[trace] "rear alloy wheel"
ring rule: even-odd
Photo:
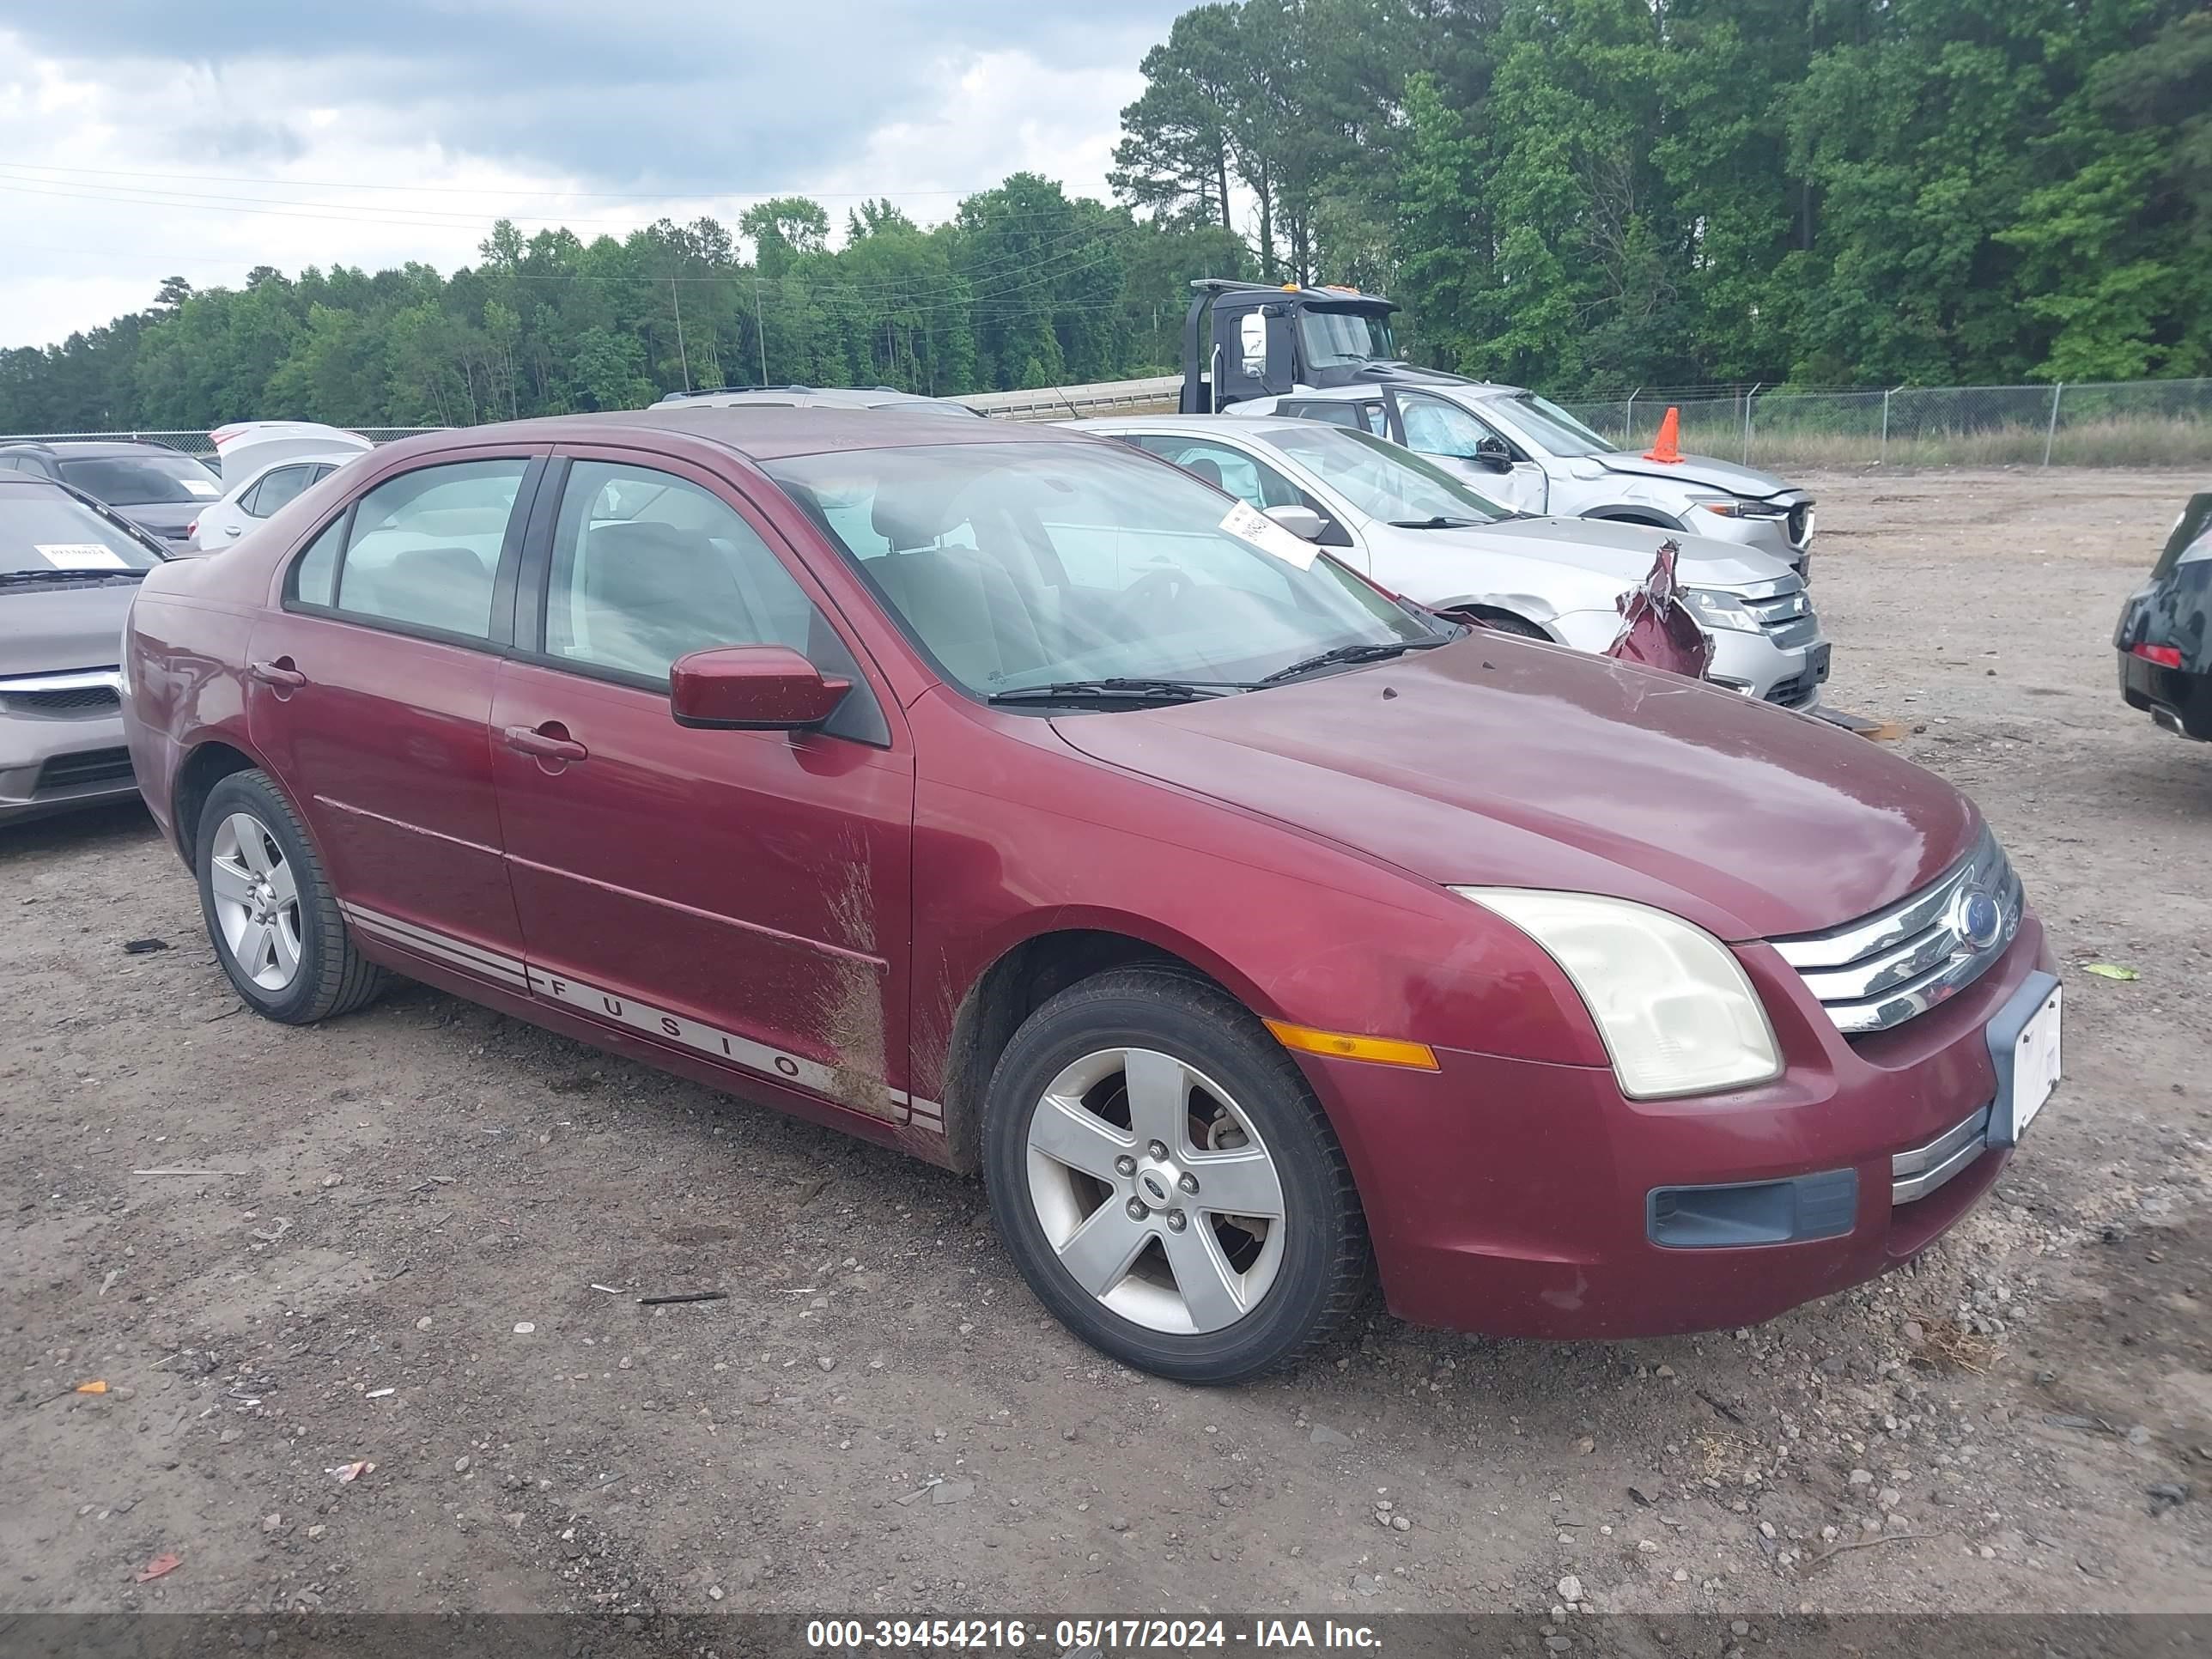
[[[1188,1382],[1234,1382],[1283,1363],[1323,1337],[1367,1283],[1368,1249],[1355,1192],[1326,1118],[1291,1060],[1249,1014],[1212,985],[1166,969],[1116,970],[1069,988],[1039,1009],[1016,1035],[994,1077],[987,1125],[987,1177],[995,1218],[1027,1279],[1054,1313],[1088,1340],[1122,1362]]]
[[[258,1012],[284,1024],[306,1024],[350,1011],[373,999],[386,982],[383,971],[358,955],[319,860],[289,801],[264,773],[247,769],[218,781],[204,804],[193,845],[204,916],[222,966],[241,997]]]
[[[239,972],[263,991],[276,996],[289,988],[299,972],[301,954],[300,913],[295,872],[267,827],[248,811],[229,812],[218,825],[210,849],[209,879],[219,935]]]

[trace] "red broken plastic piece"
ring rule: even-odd
[[[1606,654],[1617,659],[1666,670],[1702,680],[1713,655],[1711,641],[1678,596],[1675,567],[1680,550],[1679,541],[1670,537],[1659,546],[1652,570],[1640,585],[1620,596],[1617,603],[1625,621]]]

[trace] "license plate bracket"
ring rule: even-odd
[[[2040,972],[2032,975],[1986,1026],[1985,1033],[1998,1084],[1991,1108],[1986,1139],[1991,1146],[2014,1146],[2053,1094],[2062,1074],[2062,987],[2055,975]]]
[[[1814,647],[1808,656],[1808,668],[1815,684],[1825,684],[1829,678],[1831,670],[1832,644],[1825,641]]]

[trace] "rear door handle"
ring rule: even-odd
[[[586,745],[569,738],[558,722],[548,722],[538,728],[519,726],[507,726],[502,731],[503,742],[513,750],[540,758],[568,762],[583,762],[590,756]]]
[[[296,690],[307,684],[307,676],[293,666],[289,659],[280,659],[273,662],[252,662],[247,672],[253,679],[275,687]]]

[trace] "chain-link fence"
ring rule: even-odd
[[[1648,448],[1668,408],[1679,409],[1683,450],[1776,470],[1850,465],[2179,465],[2212,464],[2212,379],[1952,388],[1811,389],[1760,386],[1642,390],[1621,399],[1565,403],[1579,419],[1626,449]],[[1048,420],[1081,414],[1173,407],[1177,381],[1169,377],[1042,391],[973,395],[961,399],[1000,419]],[[205,431],[140,431],[0,435],[0,442],[127,438],[161,442],[190,453],[210,457],[215,447]],[[361,428],[362,434],[379,443],[434,428]]]
[[[1578,418],[1624,448],[1648,448],[1668,406],[1679,409],[1683,450],[1775,469],[1835,465],[2160,465],[2212,463],[2212,380],[1951,388],[1900,387],[1886,390],[1815,390],[1753,386],[1643,392],[1620,400],[1566,404]]]

